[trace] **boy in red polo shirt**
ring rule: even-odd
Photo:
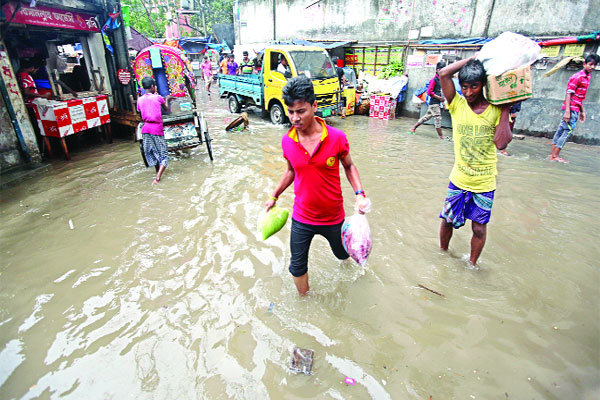
[[[281,143],[284,157],[287,162],[287,168],[276,188],[265,205],[267,211],[274,206],[279,197],[293,181],[295,194],[290,241],[291,257],[289,269],[294,278],[294,282],[300,295],[305,295],[309,289],[308,278],[308,255],[311,242],[315,234],[320,234],[327,239],[335,256],[343,261],[349,257],[343,246],[341,238],[341,228],[345,217],[339,170],[340,161],[355,193],[359,211],[365,209],[368,203],[363,190],[358,171],[349,154],[349,144],[343,131],[326,125],[324,121],[313,114],[318,110],[312,82],[308,77],[302,75],[288,80],[283,90],[283,99],[286,104],[292,128],[283,137]]]
[[[586,116],[584,108],[582,103],[586,96],[587,90],[589,86],[591,72],[600,61],[600,56],[595,54],[591,54],[586,57],[583,70],[576,73],[569,78],[565,99],[562,108],[564,112],[562,119],[554,136],[552,148],[549,158],[552,161],[558,161],[564,163],[569,162],[558,156],[561,150],[572,133],[580,115],[581,117],[581,123],[585,122]]]

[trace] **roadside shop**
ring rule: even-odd
[[[84,2],[72,0],[51,2],[29,2],[8,1],[2,7],[2,39],[0,43],[0,61],[3,71],[2,76],[7,92],[3,99],[13,110],[12,114],[27,116],[42,153],[46,152],[51,158],[60,144],[67,159],[70,158],[66,140],[69,136],[89,132],[103,131],[107,140],[111,142],[110,108],[123,105],[123,101],[115,101],[117,96],[113,89],[119,75],[115,70],[114,49],[112,53],[107,50],[105,41],[109,37],[103,38],[101,21],[106,20],[108,15],[105,1],[94,1]],[[15,118],[12,123],[14,130],[29,131],[25,119]],[[29,82],[31,89],[23,89],[23,80]],[[37,149],[25,145],[31,153],[37,153]],[[63,5],[77,6],[82,3],[78,10]],[[122,83],[118,90],[128,92]],[[29,157],[29,161],[38,161]]]

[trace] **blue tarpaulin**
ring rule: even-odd
[[[488,42],[493,39],[487,38],[466,38],[464,39],[437,39],[425,40],[419,41],[419,44],[425,44],[434,45],[438,44],[443,45],[449,45],[472,44],[483,44]]]
[[[179,39],[179,46],[187,52],[190,53],[200,53],[204,51],[208,43],[210,43],[212,39],[212,34],[207,37],[183,37]]]

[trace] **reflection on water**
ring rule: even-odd
[[[529,139],[509,145],[514,157],[499,159],[498,191],[479,272],[466,267],[470,236],[468,226],[456,232],[448,255],[438,251],[439,214],[453,160],[451,143],[438,140],[432,127],[425,127],[415,136],[407,134],[413,120],[380,121],[358,116],[333,122],[350,136],[351,152],[375,209],[368,215],[375,244],[366,268],[336,261],[324,239],[316,237],[310,253],[311,295],[299,299],[287,270],[289,227],[263,243],[255,227],[262,205],[284,169],[279,143],[284,130],[253,114],[249,132],[229,133],[220,130],[233,118],[216,99],[206,111],[214,140],[215,162],[211,165],[204,146],[173,158],[160,185],[152,186],[153,172],[143,167],[138,148],[128,141],[75,153],[72,162],[56,161],[50,170],[2,191],[0,303],[0,398],[238,398],[416,398],[537,398],[560,399],[597,397],[600,367],[598,303],[600,225],[597,216],[597,196],[600,190],[598,149],[569,144],[564,152],[571,165],[553,164],[544,159],[550,150],[546,140]],[[288,373],[289,354],[294,345],[316,351],[312,377]],[[342,179],[347,211],[352,209],[353,195],[348,182]],[[280,205],[291,209],[293,198],[291,188],[281,197]],[[444,294],[443,298],[419,288],[419,283]],[[355,379],[354,387],[343,383],[345,376]]]

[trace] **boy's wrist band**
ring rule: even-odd
[[[271,195],[269,196],[271,200],[276,201],[278,200],[278,197],[276,197]]]
[[[362,190],[357,190],[359,191],[355,191],[355,195],[363,194],[361,195],[364,197],[366,197],[365,192]]]

